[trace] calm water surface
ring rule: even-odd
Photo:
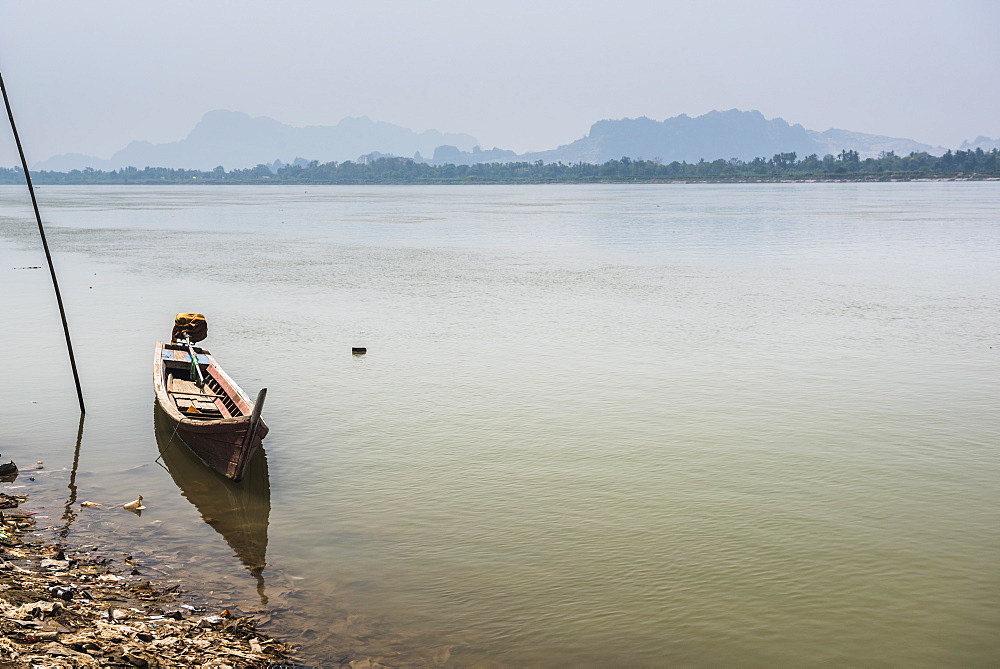
[[[466,187],[45,187],[38,192],[66,302],[89,409],[77,452],[76,400],[51,287],[44,264],[25,189],[0,187],[0,270],[5,328],[0,350],[0,453],[24,466],[42,459],[45,469],[12,483],[68,541],[138,556],[160,580],[181,579],[214,603],[268,611],[268,630],[290,636],[313,662],[370,656],[401,665],[494,666],[992,666],[1000,652],[1000,183],[916,183],[878,184]],[[154,423],[151,360],[154,341],[168,336],[174,312],[205,312],[211,327],[206,344],[249,394],[268,386],[266,455],[249,488],[220,488]],[[149,509],[137,518],[116,507],[142,493]],[[248,570],[265,551],[267,567],[257,577]]]

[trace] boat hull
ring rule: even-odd
[[[158,406],[172,426],[173,431],[205,464],[224,476],[235,481],[242,480],[249,463],[268,431],[268,427],[262,418],[253,414],[255,404],[218,364],[205,348],[193,348],[205,382],[199,386],[191,376],[191,354],[182,346],[157,342],[154,359],[154,389]]]
[[[251,573],[257,577],[266,565],[267,534],[270,508],[269,478],[265,449],[260,447],[251,459],[242,482],[237,483],[221,477],[209,468],[175,437],[174,424],[157,405],[154,409],[155,433],[163,463],[181,492],[198,510],[204,520],[225,539],[235,554]]]

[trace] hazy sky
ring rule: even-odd
[[[714,109],[754,109],[818,131],[834,127],[954,147],[977,135],[1000,136],[1000,0],[843,0],[746,2],[699,0],[452,1],[220,0],[0,0],[0,63],[30,164],[69,151],[107,157],[136,138],[159,143],[183,139],[205,112],[219,108],[267,116],[292,125],[333,125],[346,116],[365,116],[414,129],[469,133],[485,148],[544,150],[582,138],[596,120],[644,116],[659,120],[680,114],[699,115]],[[18,163],[5,122],[0,137],[0,166]]]

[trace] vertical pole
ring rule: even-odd
[[[82,391],[64,307],[44,230],[27,163],[17,131],[7,92],[0,73],[0,86],[14,138],[19,154],[30,195],[36,219],[51,277],[61,318],[78,397],[81,414],[85,414],[85,409]]]

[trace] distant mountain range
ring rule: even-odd
[[[464,134],[444,134],[431,129],[420,134],[406,128],[361,117],[344,119],[334,126],[294,127],[266,117],[252,117],[243,113],[221,110],[207,113],[184,140],[162,144],[134,141],[107,160],[79,154],[62,154],[34,165],[32,169],[64,172],[87,168],[111,170],[129,166],[209,170],[221,165],[227,170],[265,164],[275,169],[288,162],[300,163],[357,160],[383,155],[407,156],[430,164],[532,161],[601,163],[626,156],[631,158],[694,163],[700,160],[769,158],[778,153],[796,152],[797,156],[838,154],[843,150],[855,150],[864,158],[891,151],[903,156],[918,151],[941,156],[947,149],[910,140],[832,129],[820,132],[789,124],[781,118],[767,119],[759,112],[734,110],[712,112],[696,117],[681,115],[658,122],[648,118],[605,120],[595,123],[586,137],[548,151],[520,154],[498,148],[482,151],[474,137]],[[962,150],[1000,148],[1000,140],[981,137],[961,145]]]
[[[478,143],[472,136],[461,134],[443,134],[433,130],[420,133],[392,124],[373,121],[365,117],[344,119],[334,126],[294,127],[266,117],[252,117],[244,113],[219,110],[206,113],[184,140],[156,145],[145,141],[134,141],[107,160],[79,154],[59,155],[32,166],[33,170],[67,171],[88,168],[111,170],[129,166],[141,168],[148,166],[184,169],[211,170],[220,165],[227,169],[253,167],[259,164],[268,164],[276,159],[290,162],[297,157],[324,162],[352,160],[373,152],[411,156],[421,151],[431,155],[437,146],[452,145],[468,151]]]

